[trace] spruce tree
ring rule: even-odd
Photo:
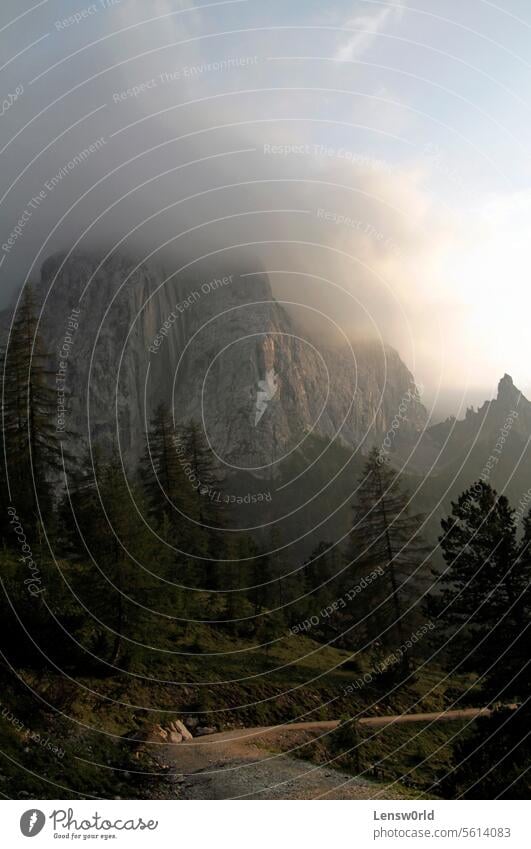
[[[140,468],[140,477],[145,495],[149,521],[161,538],[157,557],[165,571],[175,583],[193,588],[186,593],[185,608],[190,616],[198,615],[202,600],[196,590],[208,588],[210,573],[208,566],[210,559],[208,531],[201,525],[199,502],[186,466],[184,453],[169,410],[164,404],[160,404],[155,411],[146,438],[146,445]]]
[[[381,570],[382,574],[357,596],[353,613],[359,621],[365,620],[363,628],[356,628],[358,642],[372,641],[376,646],[391,649],[404,644],[414,626],[420,619],[419,605],[415,601],[421,597],[428,567],[425,563],[430,551],[420,532],[422,516],[410,512],[408,494],[403,490],[396,471],[382,462],[378,451],[373,448],[366,463],[353,508],[353,522],[347,554],[348,566],[345,574],[352,585],[376,570]],[[401,665],[407,665],[406,654]],[[413,610],[406,614],[409,607]]]
[[[516,645],[526,622],[526,599],[529,583],[529,559],[526,560],[526,542],[518,546],[513,510],[505,496],[499,496],[486,482],[480,481],[462,494],[452,506],[452,514],[441,522],[443,534],[440,538],[441,548],[447,567],[439,577],[440,595],[433,597],[442,633],[450,640],[450,654],[453,661],[463,663],[463,668],[479,673],[482,677],[484,691],[493,693],[507,685],[511,676],[509,672]],[[526,537],[531,531],[526,523]]]
[[[25,525],[27,534],[34,540],[40,537],[39,511],[48,523],[52,517],[53,499],[52,480],[59,480],[63,470],[61,446],[57,433],[57,397],[52,385],[53,376],[49,367],[50,355],[45,350],[38,324],[37,307],[32,289],[27,285],[22,295],[2,359],[3,373],[3,404],[2,439],[11,499]]]
[[[222,503],[223,483],[216,458],[208,444],[201,427],[195,422],[191,421],[177,429],[177,442],[183,466],[194,488],[200,522],[215,525],[222,525]]]
[[[223,529],[225,521],[223,481],[217,460],[208,443],[201,428],[196,422],[191,421],[177,429],[176,443],[183,468],[191,486],[194,507],[193,514],[201,534],[203,549],[207,559],[203,560],[201,566],[202,576],[201,585],[210,590],[222,590],[230,576],[227,572],[225,563],[230,557],[231,543]]]
[[[329,641],[332,634],[340,634],[345,626],[343,620],[343,602],[341,606],[339,601],[344,591],[342,571],[344,565],[343,554],[336,545],[329,542],[322,541],[313,549],[309,558],[305,561],[301,574],[302,580],[299,584],[298,594],[304,593],[304,597],[289,612],[289,623],[291,627],[314,617],[311,634],[315,639],[322,637]],[[336,602],[338,606],[328,608]],[[315,616],[319,621],[315,625]],[[320,615],[324,610],[325,616]]]
[[[529,800],[531,793],[531,771],[529,767],[531,756],[531,694],[521,705],[496,709],[490,717],[481,717],[474,722],[471,733],[459,738],[454,748],[453,767],[446,775],[440,786],[446,798],[484,799],[516,799]]]
[[[156,524],[166,523],[171,530],[171,544],[189,553],[195,553],[203,547],[199,542],[199,534],[193,522],[198,520],[198,512],[191,484],[185,472],[177,438],[170,412],[164,404],[160,404],[156,409],[146,436],[146,445],[140,473],[146,495],[149,514]]]
[[[483,639],[483,646],[476,649],[470,660],[476,671],[486,670],[481,680],[485,699],[498,703],[491,716],[477,720],[471,733],[455,745],[454,766],[445,779],[442,788],[447,796],[471,799],[528,799],[531,791],[531,774],[529,768],[531,753],[531,658],[529,647],[531,632],[531,513],[525,518],[522,539],[515,542],[513,513],[505,500],[484,484],[471,487],[465,504],[461,498],[454,507],[453,514],[457,521],[474,533],[474,539],[462,535],[460,541],[467,565],[461,566],[477,589],[473,591],[463,586],[463,577],[457,578],[466,600],[460,604],[458,624],[462,624],[464,615],[473,619],[472,638],[456,634],[456,643],[464,639],[467,652]],[[442,617],[443,623],[455,629],[456,621],[448,612]],[[446,589],[445,600],[451,602],[457,590],[457,585]],[[454,523],[448,524],[444,526],[455,535]],[[485,613],[480,615],[477,604],[483,603]],[[448,579],[455,571],[450,569]]]
[[[138,514],[144,509],[142,492],[126,480],[122,462],[115,449],[106,458],[101,449],[95,446],[91,455],[87,454],[79,464],[79,471],[68,484],[68,493],[64,498],[60,509],[63,550],[75,568],[68,570],[73,589],[80,600],[78,638],[89,650],[111,665],[126,665],[143,651],[136,644],[152,640],[152,634],[168,621],[161,616],[172,615],[164,604],[171,596],[155,572],[156,564],[152,535]]]

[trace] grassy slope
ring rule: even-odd
[[[2,705],[16,714],[22,730],[4,717],[0,723],[0,738],[4,756],[0,765],[0,790],[10,797],[26,794],[33,798],[69,797],[69,791],[41,782],[39,774],[83,795],[134,797],[158,792],[144,777],[133,774],[152,767],[133,756],[136,747],[122,740],[122,735],[192,715],[202,723],[218,727],[271,725],[292,720],[330,719],[358,713],[393,713],[405,710],[438,710],[448,702],[438,669],[429,669],[391,697],[383,700],[376,683],[346,696],[343,689],[369,668],[362,659],[356,671],[339,667],[350,657],[347,652],[321,647],[307,637],[292,636],[266,651],[240,651],[249,646],[207,626],[197,626],[192,636],[194,645],[202,651],[189,656],[159,655],[149,668],[139,665],[136,670],[139,677],[128,675],[84,678],[68,681],[55,673],[18,670],[22,679],[56,709],[44,709],[28,690],[11,684],[5,688]],[[416,764],[424,751],[443,741],[445,732],[441,729],[405,746],[401,753],[392,753],[397,743],[415,733],[409,729],[378,734],[364,745],[364,763],[370,776],[387,781],[401,776],[413,765],[415,786],[429,782],[448,764],[448,750],[425,767]],[[30,729],[65,750],[62,758],[27,738]],[[145,675],[180,683],[149,683]],[[387,758],[377,773],[372,769],[383,753]],[[21,771],[13,761],[18,761],[37,775]],[[212,652],[225,652],[221,675],[219,658]],[[199,686],[200,681],[214,681],[210,686]],[[247,680],[228,683],[230,678]],[[380,701],[376,709],[370,704]]]

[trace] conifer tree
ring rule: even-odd
[[[226,548],[229,559],[223,566],[225,597],[225,613],[227,620],[247,619],[244,621],[233,621],[229,628],[230,632],[236,635],[246,635],[252,632],[251,620],[246,618],[251,616],[252,612],[248,588],[252,582],[250,564],[252,558],[257,552],[256,546],[251,538],[244,534],[232,534]]]
[[[330,603],[335,601],[341,596],[343,582],[341,573],[344,565],[343,560],[343,554],[336,545],[324,541],[317,544],[302,569],[302,589],[305,597],[295,605],[295,609],[290,612],[290,625],[292,626],[306,619],[317,616],[320,621],[312,627],[312,637],[323,636],[330,640],[330,631],[338,633],[341,628],[340,623],[342,618],[339,608],[339,603],[332,616],[321,617],[321,611],[325,611]]]
[[[230,558],[231,543],[224,531],[223,482],[216,459],[199,425],[192,421],[177,429],[176,442],[179,458],[191,488],[193,506],[191,514],[197,523],[197,534],[201,541],[201,552],[204,557],[200,565],[196,564],[196,570],[202,574],[200,585],[209,590],[222,590],[230,576],[226,572],[226,563]]]
[[[198,500],[187,470],[181,444],[168,409],[164,404],[160,404],[155,411],[146,438],[146,445],[140,468],[140,477],[145,495],[149,520],[161,538],[157,558],[166,575],[177,585],[193,588],[188,591],[182,590],[181,601],[188,616],[197,615],[201,600],[196,590],[208,587],[209,571],[207,567],[210,559],[208,534],[201,524]]]
[[[450,637],[451,655],[454,661],[464,663],[464,667],[480,673],[483,677],[483,688],[490,693],[497,690],[510,680],[511,658],[514,659],[519,637],[526,625],[530,570],[528,553],[531,525],[526,520],[524,540],[520,546],[517,541],[514,512],[505,496],[500,496],[485,482],[479,481],[460,496],[457,502],[452,503],[452,514],[441,522],[443,533],[440,544],[447,567],[440,577],[441,594],[435,601],[441,629]]]
[[[368,456],[353,508],[353,527],[350,534],[346,575],[351,585],[375,570],[381,569],[382,575],[358,595],[356,619],[366,621],[358,639],[375,641],[383,647],[392,649],[398,644],[403,645],[419,615],[419,604],[414,603],[416,598],[420,600],[428,567],[425,562],[430,552],[420,533],[421,516],[410,513],[408,495],[402,488],[396,471],[382,463],[379,452],[375,449]],[[413,611],[406,615],[406,610],[411,607]]]
[[[15,316],[7,345],[2,357],[3,375],[2,444],[12,501],[25,524],[27,532],[33,539],[39,538],[39,510],[46,521],[50,521],[53,507],[52,480],[62,475],[62,460],[61,445],[57,435],[57,398],[52,385],[52,374],[49,368],[50,355],[45,351],[38,325],[37,308],[32,290],[28,285],[24,290]]]
[[[194,526],[194,520],[197,521],[198,514],[191,484],[185,472],[177,438],[170,412],[164,404],[160,404],[155,410],[146,439],[146,445],[140,472],[146,495],[149,513],[155,522],[161,524],[165,521],[172,531],[171,544],[189,553],[195,553],[202,548],[197,530]]]
[[[199,522],[214,525],[220,525],[222,521],[222,512],[220,496],[223,491],[223,483],[215,456],[210,448],[202,430],[196,422],[191,421],[177,429],[177,442],[185,471],[189,474],[190,481],[193,485],[198,507]]]
[[[502,593],[505,603],[509,603],[509,595],[516,599],[501,620],[493,625],[493,654],[487,674],[482,679],[483,689],[488,699],[495,701],[495,709],[489,717],[482,718],[474,723],[473,732],[457,742],[453,758],[454,767],[446,776],[442,789],[451,798],[459,797],[478,799],[492,798],[515,799],[529,799],[531,791],[531,774],[529,767],[531,752],[530,724],[531,720],[531,655],[529,649],[531,630],[531,513],[525,518],[523,537],[519,544],[514,564],[515,574],[511,591]]]
[[[87,454],[79,464],[79,471],[69,485],[60,510],[64,550],[70,561],[78,564],[72,576],[73,587],[81,601],[79,635],[84,645],[107,663],[122,665],[129,663],[132,657],[143,651],[134,645],[149,638],[168,621],[160,617],[166,614],[163,604],[169,593],[154,572],[152,535],[138,514],[143,508],[143,492],[126,480],[122,462],[115,449],[107,458],[96,445],[91,455]]]

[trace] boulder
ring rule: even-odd
[[[169,724],[170,729],[182,735],[183,740],[192,740],[193,738],[191,733],[186,727],[183,722],[179,720],[176,720]]]
[[[135,742],[137,750],[143,744],[156,743],[179,744],[184,740],[188,741],[193,739],[190,732],[180,720],[174,720],[165,727],[158,725],[153,726],[136,731],[126,735],[126,738]]]
[[[216,733],[217,731],[218,730],[214,727],[204,726],[199,726],[196,730],[196,736],[203,736]]]
[[[167,742],[171,744],[177,744],[182,742],[183,738],[182,734],[173,730],[169,730],[167,738]]]

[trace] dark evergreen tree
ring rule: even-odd
[[[91,449],[86,448],[76,465],[67,477],[65,490],[59,504],[59,529],[58,540],[61,553],[71,561],[84,564],[89,558],[91,543],[98,540],[102,524],[102,508],[98,488],[104,477],[105,459],[103,450],[99,444],[93,443]]]
[[[514,662],[522,653],[521,636],[529,620],[527,611],[530,573],[529,541],[531,528],[528,520],[522,545],[518,546],[513,510],[505,496],[500,496],[487,484],[480,481],[462,494],[452,506],[452,514],[441,522],[443,533],[439,540],[447,567],[439,577],[440,595],[433,598],[441,630],[451,640],[450,651],[453,662],[463,662],[463,668],[481,674],[484,691],[493,695],[509,686],[515,672]]]
[[[476,720],[471,734],[456,743],[453,757],[454,765],[440,787],[449,798],[486,799],[528,799],[531,791],[531,774],[529,768],[531,756],[531,654],[529,649],[531,629],[531,514],[525,518],[523,538],[518,543],[513,512],[505,496],[500,496],[484,482],[479,482],[462,495],[452,506],[452,515],[442,523],[444,534],[441,544],[448,566],[442,578],[443,592],[438,601],[442,634],[453,636],[451,656],[454,662],[466,657],[465,668],[479,673],[484,701],[499,703],[491,716]]]
[[[271,556],[266,553],[261,553],[253,562],[253,567],[252,586],[250,594],[255,616],[260,616],[264,610],[267,610],[276,605],[274,600],[278,597],[275,591],[276,575],[272,563]]]
[[[5,472],[8,476],[11,500],[24,524],[27,535],[34,541],[41,538],[39,511],[47,525],[53,520],[53,500],[52,480],[59,481],[63,471],[61,445],[57,430],[57,396],[52,384],[53,376],[49,368],[50,355],[45,351],[38,325],[37,308],[32,290],[28,285],[24,290],[14,319],[7,345],[2,357],[3,375],[2,463],[6,465]],[[2,498],[7,499],[7,491]]]
[[[472,799],[529,799],[531,792],[531,771],[529,767],[531,760],[531,696],[528,692],[526,700],[520,705],[513,705],[495,710],[492,716],[476,719],[472,732],[456,744],[453,757],[454,765],[443,781],[441,787],[445,797]]]
[[[420,601],[427,584],[426,575],[430,572],[426,560],[430,552],[420,532],[423,517],[410,512],[408,495],[402,488],[397,471],[382,462],[378,451],[374,449],[367,460],[353,507],[353,523],[347,555],[348,567],[345,571],[346,580],[353,585],[379,568],[383,573],[357,596],[353,613],[354,621],[364,621],[364,627],[356,629],[358,643],[371,640],[378,649],[391,649],[399,645],[403,645],[421,618]]]
[[[232,623],[229,630],[237,636],[249,636],[254,630],[252,617],[251,590],[253,567],[253,559],[257,554],[257,548],[252,538],[245,534],[235,534],[230,537],[227,551],[231,558],[224,566],[224,574],[226,593],[226,620],[239,620]]]
[[[508,682],[508,693],[513,693],[522,700],[531,696],[531,526],[531,511],[524,519],[524,532],[519,544],[514,569],[518,575],[517,583],[511,590],[510,610],[507,611],[505,632],[508,649],[505,656],[491,673],[491,689],[500,689],[504,681]]]
[[[166,529],[165,541],[176,550],[173,555],[177,577],[185,584],[199,586],[203,575],[202,558],[208,557],[208,546],[206,535],[201,527],[198,502],[184,466],[183,457],[170,412],[164,404],[160,404],[154,413],[146,439],[146,447],[142,461],[140,474],[146,496],[149,516],[159,531]]]
[[[146,439],[146,446],[141,465],[141,476],[146,492],[150,515],[159,522],[165,516],[169,521],[171,526],[181,531],[185,525],[185,518],[181,514],[185,506],[190,514],[194,512],[191,486],[184,472],[183,463],[178,447],[178,443],[170,412],[164,404],[160,404],[155,410]]]
[[[200,565],[196,564],[196,571],[200,570],[202,575],[201,585],[210,590],[223,590],[230,577],[226,569],[226,563],[230,557],[231,544],[223,529],[224,523],[223,481],[219,469],[218,462],[209,445],[200,426],[192,421],[177,429],[176,444],[181,464],[190,486],[193,503],[191,514],[197,523],[197,534],[201,541],[200,553],[207,556]]]
[[[177,429],[177,443],[181,462],[196,495],[197,506],[200,522],[218,526],[222,525],[222,508],[223,482],[216,457],[209,445],[200,426],[195,422],[191,421]]]
[[[142,513],[146,510],[141,489],[127,481],[121,459],[114,449],[107,458],[97,446],[83,460],[75,477],[70,481],[60,509],[63,550],[75,568],[67,570],[72,587],[80,601],[77,636],[87,649],[108,663],[124,666],[143,654],[142,643],[151,639],[174,612],[168,603],[174,597],[154,570],[159,566],[153,555],[155,548],[152,533],[142,520]]]
[[[347,602],[339,602],[345,589],[343,575],[344,561],[343,552],[334,544],[322,541],[316,546],[304,564],[301,572],[302,580],[296,575],[295,582],[298,595],[304,594],[304,598],[289,610],[289,624],[292,626],[312,620],[311,635],[314,639],[322,638],[330,641],[334,634],[339,635],[345,627],[342,614]],[[315,625],[315,616],[319,620]]]

